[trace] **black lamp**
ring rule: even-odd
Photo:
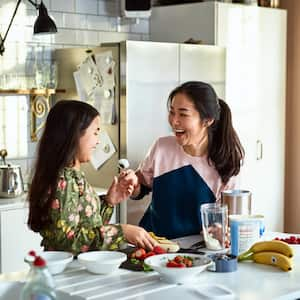
[[[43,1],[42,0],[40,4],[37,4],[37,2],[33,2],[32,0],[28,0],[35,8],[39,10],[39,14],[35,22],[34,27],[34,34],[56,33],[57,31],[56,25],[55,25],[54,21],[50,18],[48,14],[47,9],[43,3]],[[2,37],[0,33],[0,53],[2,56],[5,50],[4,43],[17,11],[22,0],[18,0],[18,1],[6,32],[3,38]]]

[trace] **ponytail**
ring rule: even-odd
[[[234,176],[238,174],[240,170],[241,164],[244,157],[244,150],[239,139],[237,134],[233,127],[232,122],[232,118],[230,109],[227,104],[223,100],[219,99],[220,113],[219,120],[215,120],[214,124],[208,128],[208,137],[209,141],[208,146],[208,157],[209,161],[212,161],[221,178],[223,183],[226,184],[232,176]]]
[[[233,128],[230,108],[223,100],[219,99],[215,91],[212,86],[206,83],[198,81],[192,81],[181,84],[170,93],[168,100],[168,108],[170,107],[172,100],[176,94],[181,93],[185,94],[194,105],[200,116],[201,120],[215,120],[208,128],[208,162],[213,163],[223,183],[226,184],[232,176],[236,175],[239,173],[242,161],[244,157],[244,151],[237,134]]]

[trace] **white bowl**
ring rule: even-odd
[[[73,259],[73,257],[72,253],[60,251],[45,251],[41,253],[38,254],[45,259],[50,273],[54,275],[55,274],[61,273]]]
[[[146,258],[144,262],[161,275],[162,279],[168,282],[175,283],[184,283],[190,281],[199,273],[203,271],[212,263],[211,259],[202,255],[197,254],[183,253],[172,253],[166,254],[157,255]],[[171,268],[166,266],[168,260],[173,260],[177,255],[192,257],[194,265],[192,267],[180,268]]]
[[[77,258],[78,258],[79,263],[86,267],[88,271],[98,274],[107,274],[117,270],[122,262],[126,261],[127,257],[127,255],[123,253],[115,251],[89,251],[91,252],[87,252],[79,254]]]

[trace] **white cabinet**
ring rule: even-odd
[[[285,108],[286,44],[286,11],[284,10],[215,2],[205,2],[189,4],[157,7],[153,7],[150,28],[151,40],[157,41],[182,42],[190,38],[201,40],[205,43],[226,47],[226,84],[225,99],[232,109],[234,125],[240,137],[246,152],[245,163],[241,175],[241,187],[253,191],[253,213],[265,214],[266,230],[283,231],[284,191]]]
[[[0,210],[0,247],[1,251],[0,256],[0,273],[8,272],[12,272],[24,270],[28,268],[27,264],[24,261],[24,257],[28,252],[30,250],[41,250],[40,244],[41,238],[39,234],[35,233],[28,228],[26,223],[28,214],[28,208],[23,207],[17,208]]]

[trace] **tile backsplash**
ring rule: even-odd
[[[35,69],[37,61],[51,61],[53,50],[58,48],[69,47],[95,46],[107,42],[116,42],[128,39],[135,40],[149,40],[149,19],[125,19],[120,17],[120,0],[47,0],[43,1],[48,10],[49,15],[54,19],[59,33],[52,35],[33,36],[33,26],[38,12],[27,0],[23,0],[16,15],[5,42],[5,52],[0,58],[0,88],[14,88],[35,87]],[[7,159],[9,163],[20,165],[26,182],[30,176],[30,171],[35,158],[36,144],[30,141],[29,109],[28,111],[27,134],[26,142],[27,152],[26,156],[9,155]],[[0,33],[3,38],[16,5],[16,0],[0,0]],[[4,138],[5,121],[3,117],[0,120],[0,148],[10,147]],[[6,118],[16,119],[21,112],[15,111],[6,111],[2,104],[2,116],[6,114]],[[0,102],[15,101],[20,101],[18,96],[0,96]],[[7,149],[9,153],[17,153],[12,149]],[[29,96],[28,101],[29,108]]]

